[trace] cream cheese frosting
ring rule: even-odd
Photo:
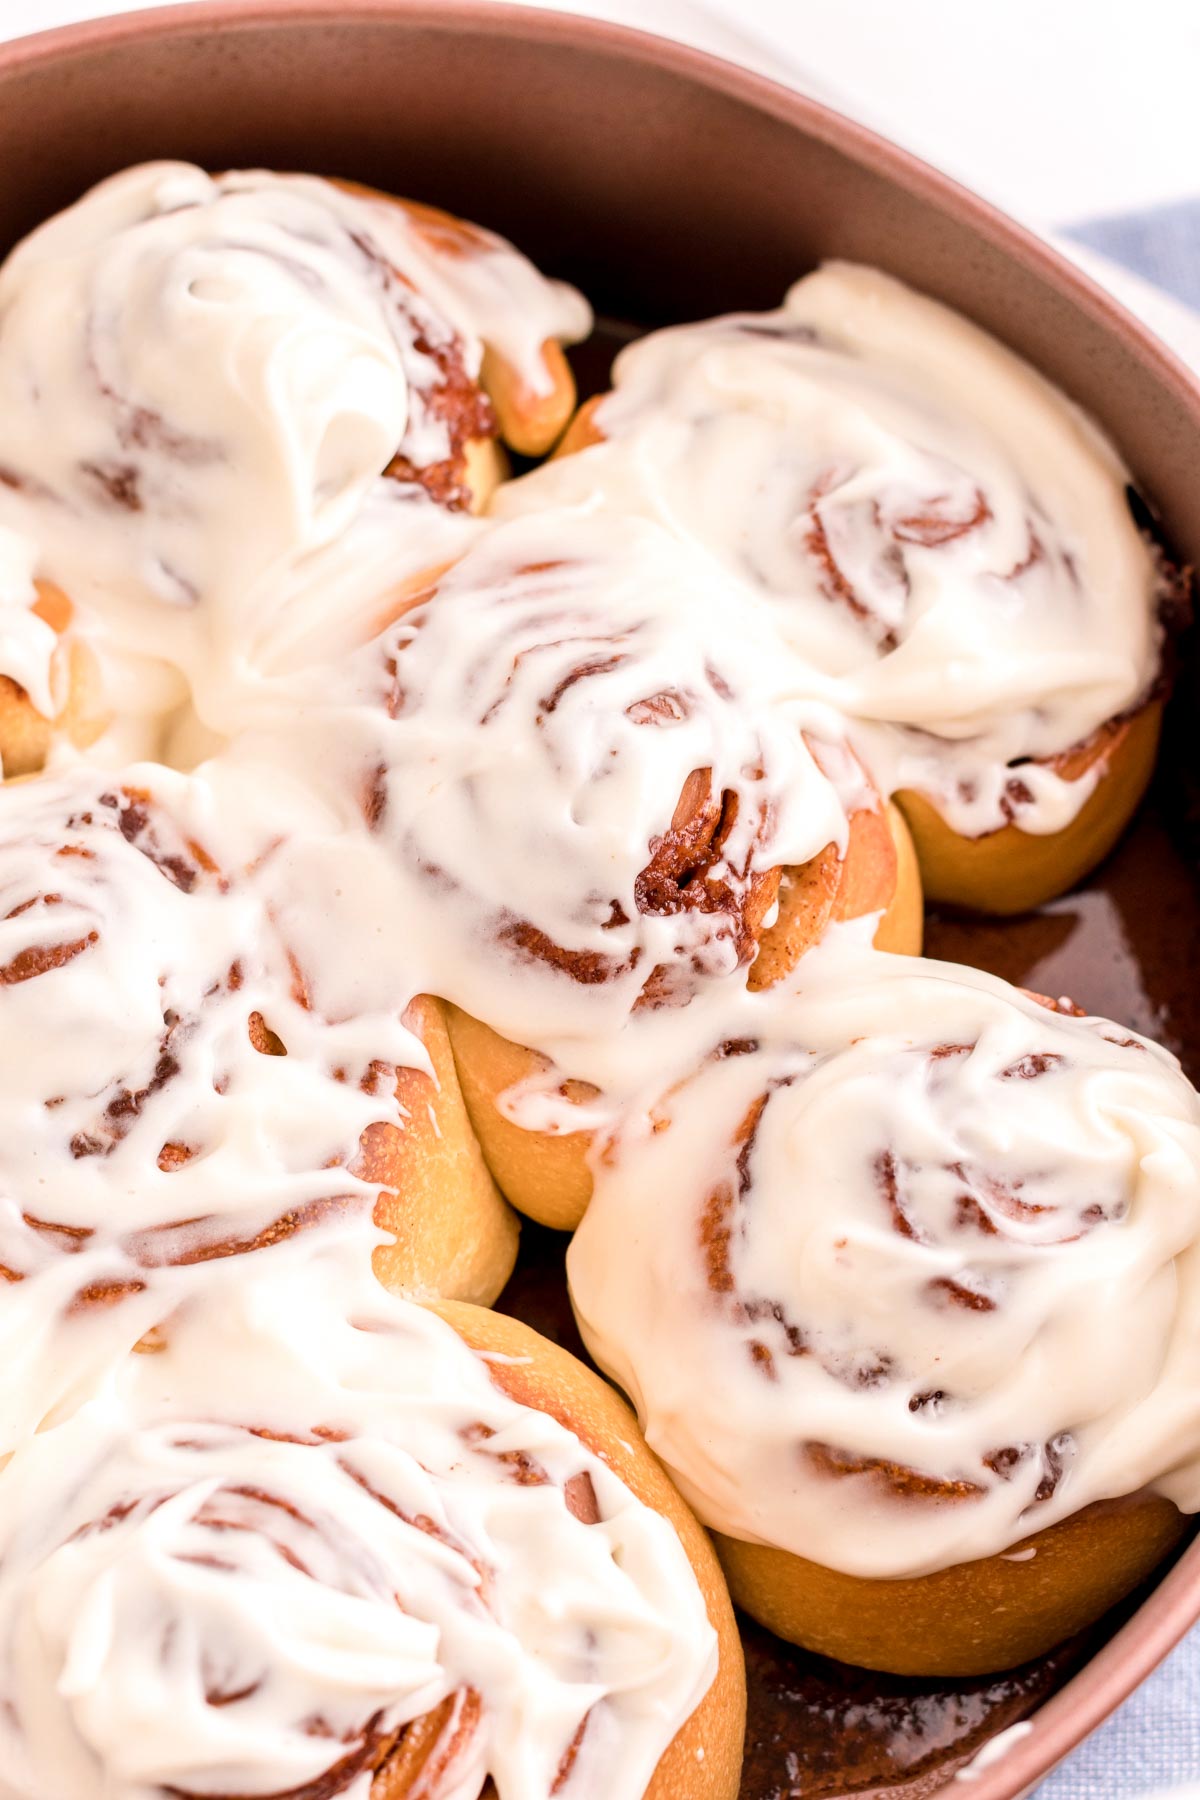
[[[224,730],[230,697],[270,655],[293,568],[344,534],[393,458],[418,474],[455,453],[444,394],[479,375],[485,343],[507,357],[532,392],[547,385],[542,342],[586,333],[591,315],[577,293],[546,280],[509,245],[481,230],[444,244],[399,205],[316,178],[249,171],[212,176],[187,164],[151,163],[117,174],[30,235],[0,268],[0,406],[5,422],[0,519],[36,539],[40,571],[70,594],[105,652],[162,662],[193,690],[207,723]],[[412,493],[394,547],[393,581],[455,554],[454,518],[422,491]],[[490,430],[487,402],[479,399],[476,431]]]
[[[0,1244],[9,1397],[0,1411],[0,1795],[343,1794],[366,1800],[376,1767],[414,1720],[437,1726],[437,1800],[527,1800],[645,1790],[664,1751],[712,1683],[718,1653],[699,1584],[674,1529],[552,1418],[506,1399],[447,1325],[386,1295],[371,1273],[376,1191],[356,1161],[367,1132],[408,1125],[397,1073],[430,1068],[404,1017],[428,972],[387,909],[399,881],[353,786],[323,778],[317,763],[356,709],[363,664],[328,675],[405,608],[414,581],[457,557],[486,530],[424,479],[456,446],[435,401],[452,352],[472,380],[490,353],[534,396],[550,385],[543,345],[587,329],[587,307],[496,239],[313,180],[157,165],[118,176],[25,242],[0,271],[0,409],[8,421],[0,505],[0,664],[47,717],[56,706],[57,633],[33,611],[41,579],[70,593],[71,626],[96,654],[120,729],[80,764],[62,743],[47,774],[6,788],[0,827]],[[195,774],[121,757],[137,742],[161,743]],[[388,942],[377,969],[363,955],[373,935]]]
[[[1063,1016],[989,976],[957,966],[820,949],[807,956],[788,996],[760,995],[690,1078],[626,1120],[623,1136],[597,1156],[595,1197],[567,1255],[573,1304],[590,1353],[633,1396],[649,1441],[706,1524],[859,1576],[904,1578],[994,1553],[1098,1500],[1153,1487],[1188,1511],[1200,1509],[1200,1424],[1193,1377],[1200,1346],[1200,1099],[1166,1051],[1101,1019]]]
[[[673,1526],[635,1498],[605,1463],[555,1420],[507,1397],[447,1323],[384,1292],[337,1234],[310,1252],[287,1247],[267,1280],[246,1264],[230,1267],[219,1305],[184,1308],[166,1351],[126,1360],[70,1419],[27,1443],[4,1469],[0,1555],[0,1797],[13,1800],[155,1800],[161,1795],[263,1797],[311,1791],[366,1800],[380,1754],[408,1724],[443,1706],[447,1720],[437,1800],[475,1800],[490,1773],[503,1800],[642,1793],[675,1731],[712,1682],[718,1651],[698,1585]]]
[[[1065,780],[1035,761],[1066,751],[1148,696],[1160,663],[1159,572],[1126,504],[1127,473],[1113,448],[1067,398],[1007,348],[957,314],[875,270],[835,262],[797,282],[775,313],[735,315],[657,332],[623,349],[594,422],[604,441],[549,463],[496,496],[501,515],[553,505],[648,515],[713,556],[730,580],[730,608],[746,610],[750,593],[770,603],[780,630],[811,667],[812,690],[862,723],[881,788],[925,791],[957,830],[970,837],[996,828],[1015,812],[1024,831],[1057,831],[1076,814],[1095,782]]]
[[[217,1284],[222,1259],[350,1212],[364,1220],[363,1261],[371,1258],[373,1188],[353,1171],[361,1136],[375,1122],[401,1123],[396,1067],[429,1067],[423,1047],[390,1006],[349,1011],[324,982],[308,980],[310,945],[294,936],[273,884],[270,858],[252,874],[216,861],[204,844],[223,843],[205,784],[146,765],[108,786],[89,769],[6,787],[0,821],[0,1262],[5,1280],[0,1335],[9,1376],[0,1410],[0,1455],[70,1400],[78,1383],[126,1353],[198,1283]]]
[[[849,808],[879,802],[845,743],[841,718],[809,698],[767,620],[730,621],[723,586],[702,558],[647,520],[590,520],[552,511],[490,528],[423,602],[347,664],[347,679],[314,696],[299,731],[281,721],[289,761],[300,757],[356,795],[434,988],[518,1036],[556,1031],[592,1037],[621,1029],[634,1010],[684,1005],[703,982],[733,973],[754,954],[744,919],[757,881],[782,865],[801,865],[829,844],[845,846]]]

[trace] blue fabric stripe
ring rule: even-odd
[[[1134,214],[1095,219],[1067,226],[1065,234],[1132,270],[1191,306],[1200,309],[1200,197]]]
[[[1037,1790],[1037,1800],[1125,1800],[1200,1778],[1200,1631],[1188,1638],[1136,1694]]]

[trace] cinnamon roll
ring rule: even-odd
[[[466,1117],[440,1009],[420,996],[405,1013],[328,1011],[324,986],[252,872],[239,875],[205,848],[218,834],[204,783],[145,767],[146,787],[98,782],[92,770],[9,787],[0,816],[0,1137],[0,1331],[8,1377],[0,1413],[1,1454],[139,1342],[155,1340],[177,1306],[227,1260],[272,1252],[281,1242],[319,1229],[346,1231],[389,1286],[490,1302],[504,1285],[516,1254],[516,1223],[491,1181]]]
[[[353,641],[355,623],[340,614],[347,589],[307,578],[308,564],[351,531],[365,507],[387,533],[390,587],[444,564],[472,538],[471,516],[502,474],[501,436],[523,451],[546,449],[570,414],[575,390],[559,342],[587,334],[591,314],[577,293],[544,278],[504,240],[440,213],[309,176],[237,171],[213,176],[187,164],[150,163],[114,176],[32,233],[0,267],[1,522],[32,542],[35,572],[71,596],[79,634],[93,645],[114,688],[113,711],[147,711],[148,727],[191,698],[208,727],[231,731],[260,678],[294,655],[319,656],[331,641]]]
[[[448,1018],[468,1108],[493,1173],[516,1206],[555,1226],[576,1224],[589,1190],[588,1127],[578,1128],[571,1109],[608,1083],[579,1079],[598,1042],[658,1060],[655,1019],[682,1014],[699,994],[735,980],[765,990],[794,967],[809,947],[848,920],[874,920],[877,943],[914,952],[921,945],[919,882],[902,823],[881,801],[834,712],[809,702],[768,619],[729,621],[724,584],[704,561],[651,523],[549,513],[494,528],[357,661],[355,705],[337,713],[330,743],[317,736],[320,761],[351,765],[368,827],[395,863],[398,906],[435,991],[454,1003]],[[515,1118],[506,1096],[524,1080],[544,1090]],[[545,1093],[567,1081],[548,1118]]]
[[[1039,904],[1078,880],[1107,852],[1129,818],[1151,773],[1159,730],[1165,626],[1183,603],[1183,585],[1130,514],[1128,474],[1111,446],[1073,404],[1017,357],[964,319],[875,270],[834,263],[796,283],[776,313],[737,315],[659,332],[624,349],[615,365],[613,390],[579,413],[555,462],[496,497],[502,514],[574,500],[653,517],[715,557],[736,588],[769,601],[781,630],[813,668],[813,690],[859,721],[868,763],[882,791],[896,795],[915,837],[928,896],[1000,914]]]
[[[4,1800],[141,1800],[145,1796],[425,1800],[602,1800],[735,1800],[744,1714],[744,1671],[729,1601],[711,1548],[646,1449],[632,1419],[598,1379],[526,1328],[471,1307],[448,1307],[447,1320],[383,1292],[343,1247],[299,1257],[291,1245],[270,1281],[245,1266],[231,1277],[220,1308],[186,1308],[166,1352],[125,1362],[105,1392],[18,1450],[0,1477],[0,1790]]]
[[[590,1352],[635,1400],[648,1440],[717,1540],[735,1599],[779,1634],[829,1655],[901,1673],[979,1674],[1025,1661],[1092,1621],[1152,1571],[1200,1507],[1200,1099],[1167,1052],[1101,1019],[1073,1015],[969,969],[872,957],[855,962],[817,952],[799,989],[757,1013],[756,1036],[727,1041],[598,1161],[596,1194],[567,1257],[574,1306]]]

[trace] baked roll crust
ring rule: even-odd
[[[648,1042],[658,1028],[685,1032],[689,1008],[727,983],[759,992],[789,977],[812,947],[853,922],[879,915],[876,944],[915,953],[921,942],[920,879],[901,815],[883,801],[835,715],[809,703],[768,623],[731,629],[722,584],[658,527],[551,513],[496,527],[414,601],[357,660],[354,688],[374,723],[357,752],[362,813],[413,914],[425,915],[434,989],[443,996],[467,1106],[495,1177],[514,1204],[546,1223],[573,1226],[586,1200],[589,1127],[576,1131],[572,1107],[608,1101],[612,1084],[592,1078],[588,1052]],[[551,1118],[526,1125],[510,1113],[506,1093],[521,1086],[551,1091]]]
[[[40,769],[53,748],[86,749],[112,714],[141,722],[133,753],[160,754],[180,709],[193,706],[204,729],[228,736],[257,704],[263,684],[307,661],[317,665],[367,634],[381,594],[416,584],[462,551],[507,465],[504,444],[528,454],[544,450],[569,418],[576,390],[561,344],[588,333],[591,313],[578,293],[541,275],[511,244],[463,220],[348,183],[263,171],[206,172],[186,164],[155,162],[115,175],[29,235],[0,268],[5,334],[0,350],[0,408],[7,424],[0,466],[0,588],[7,587],[8,532],[28,547],[32,572],[72,616],[53,674],[30,685],[22,630],[14,666],[0,669],[0,751],[10,776]]]
[[[203,1800],[229,1792],[461,1800],[517,1790],[546,1798],[611,1790],[658,1800],[734,1800],[744,1722],[744,1672],[731,1609],[714,1554],[619,1405],[597,1379],[530,1331],[476,1308],[447,1305],[445,1319],[384,1294],[347,1243],[323,1242],[308,1256],[286,1249],[269,1283],[251,1261],[232,1269],[219,1309],[186,1306],[160,1355],[127,1360],[98,1404],[77,1410],[19,1449],[6,1468],[0,1601],[4,1776],[14,1796],[134,1795],[154,1787]]]
[[[652,334],[616,359],[613,390],[583,403],[550,465],[496,500],[503,513],[571,500],[656,516],[721,562],[743,604],[766,602],[797,651],[811,662],[813,684],[860,723],[873,775],[906,812],[930,898],[1003,915],[1036,906],[1081,879],[1109,850],[1136,806],[1152,768],[1174,630],[1187,611],[1189,575],[1172,568],[1146,529],[1147,515],[1114,451],[1064,397],[998,343],[961,318],[874,271],[833,263],[798,282],[776,313],[740,314]]]
[[[566,1259],[573,1303],[588,1350],[634,1399],[648,1439],[716,1540],[736,1601],[772,1630],[820,1653],[902,1674],[976,1675],[1029,1660],[1091,1622],[1145,1578],[1180,1539],[1197,1498],[1190,1348],[1200,1226],[1200,1100],[1172,1057],[1112,1024],[955,966],[874,957],[858,964],[820,953],[802,985],[758,1012],[758,1035],[731,1039],[606,1146],[591,1203]]]

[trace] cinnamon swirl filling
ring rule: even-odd
[[[1200,1218],[1200,1102],[1172,1057],[1145,1041],[966,969],[880,958],[864,965],[817,951],[790,995],[755,1007],[756,1038],[736,1054],[719,1053],[654,1107],[650,1133],[631,1122],[597,1162],[594,1198],[567,1257],[575,1309],[591,1352],[637,1399],[648,1438],[705,1521],[728,1535],[778,1547],[851,1574],[900,1578],[987,1556],[1093,1502],[1153,1487],[1189,1511],[1200,1497],[1183,1469],[1200,1447],[1178,1437],[1191,1378],[1185,1370],[1200,1292],[1193,1245]]]
[[[1014,822],[1035,835],[1059,831],[1077,815],[1095,786],[1094,756],[1080,770],[1057,763],[1158,694],[1165,638],[1182,586],[1127,505],[1128,476],[1113,449],[1064,397],[998,342],[949,310],[873,270],[834,262],[796,283],[776,313],[740,314],[657,332],[628,346],[615,361],[612,392],[583,408],[560,456],[497,496],[503,517],[565,504],[653,518],[719,564],[738,616],[764,601],[809,671],[811,689],[859,723],[882,792],[920,791],[962,837],[976,838]]]
[[[41,1420],[83,1370],[99,1371],[158,1327],[209,1264],[269,1249],[316,1227],[358,1230],[365,1262],[373,1246],[372,1207],[393,1166],[379,1135],[402,1132],[405,1098],[425,1058],[401,1021],[366,1029],[323,1017],[253,872],[221,867],[189,826],[189,815],[208,811],[204,790],[147,769],[157,789],[104,784],[88,773],[40,780],[7,793],[0,843],[0,1043],[6,1128],[0,1141],[0,1268],[5,1282],[2,1338],[14,1373],[0,1427],[5,1449]]]
[[[684,1005],[703,984],[756,968],[765,948],[782,940],[795,911],[783,889],[823,857],[824,915],[832,913],[859,815],[880,821],[879,874],[860,911],[887,906],[896,866],[877,796],[833,714],[805,700],[769,627],[735,626],[709,568],[658,528],[635,520],[597,525],[582,516],[550,514],[494,528],[359,661],[358,700],[376,698],[375,729],[362,731],[364,814],[375,837],[393,853],[414,916],[443,916],[450,929],[429,948],[440,961],[439,991],[524,1042],[523,994],[578,1033],[585,1009],[599,1031],[636,1013]]]
[[[125,1361],[106,1394],[19,1450],[4,1472],[8,1505],[0,1522],[0,1739],[5,1792],[24,1798],[161,1795],[187,1800],[474,1800],[500,1791],[543,1800],[601,1790],[642,1793],[673,1731],[712,1680],[717,1650],[694,1574],[670,1524],[649,1509],[568,1428],[504,1395],[448,1324],[381,1291],[353,1253],[327,1243],[312,1254],[287,1253],[272,1283],[235,1273],[217,1310],[190,1303],[163,1354]]]
[[[366,561],[382,528],[388,574],[368,602],[456,556],[473,535],[465,516],[500,474],[496,415],[484,383],[484,348],[535,397],[554,385],[544,346],[554,350],[564,411],[573,392],[558,341],[587,333],[591,314],[578,294],[545,279],[504,240],[445,221],[440,233],[419,208],[318,177],[238,170],[213,176],[185,163],[150,163],[113,176],[31,234],[0,266],[0,408],[5,422],[0,522],[31,547],[35,571],[71,596],[78,633],[101,654],[106,688],[121,710],[141,710],[148,676],[160,693],[150,710],[166,714],[190,696],[206,728],[228,733],[281,659],[356,641],[357,620],[345,618],[347,575],[330,551],[347,535],[362,536]],[[28,622],[7,633],[0,614],[0,673],[45,704],[22,679],[34,649]]]

